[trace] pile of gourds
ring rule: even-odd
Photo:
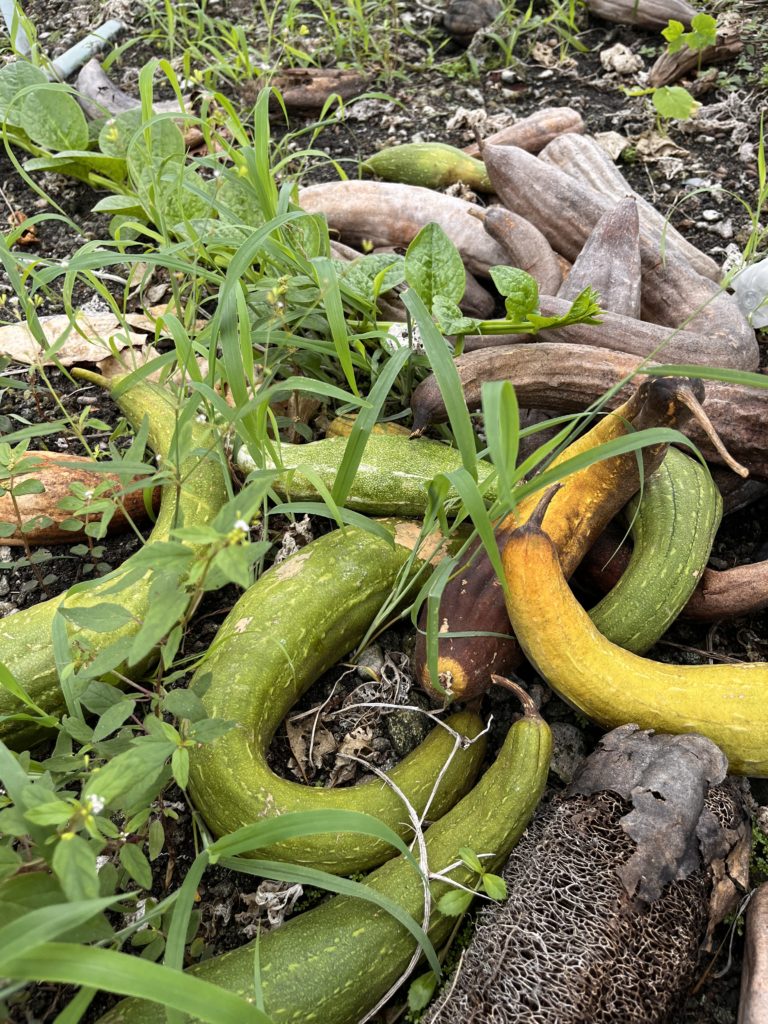
[[[559,695],[603,727],[629,723],[666,732],[699,732],[721,746],[733,772],[768,777],[768,665],[666,666],[642,657],[686,606],[703,575],[722,512],[721,495],[704,465],[678,450],[658,445],[600,461],[565,477],[561,486],[523,500],[497,528],[507,586],[501,587],[481,546],[474,546],[442,594],[439,618],[444,633],[496,633],[440,640],[437,679],[430,676],[422,635],[416,649],[416,673],[431,694],[459,702],[484,692],[493,674],[507,674],[525,657]],[[276,777],[267,766],[266,750],[285,713],[316,679],[360,642],[422,537],[411,519],[382,520],[390,541],[353,527],[327,534],[265,573],[241,598],[223,623],[201,672],[211,677],[204,699],[209,715],[239,722],[238,727],[192,754],[189,794],[213,833],[222,835],[262,817],[298,809],[344,808],[368,811],[404,836],[402,793],[418,814],[437,819],[425,836],[430,871],[470,885],[473,871],[453,863],[464,845],[493,854],[484,868],[502,864],[533,813],[546,783],[551,746],[550,730],[523,693],[524,714],[510,729],[496,762],[476,781],[484,762],[483,722],[473,710],[454,713],[446,723],[473,742],[454,752],[453,734],[439,727],[390,774],[397,790],[376,781],[346,790],[311,789]],[[579,409],[621,379],[682,321],[664,356],[750,370],[757,368],[756,336],[732,299],[715,285],[707,259],[669,232],[667,261],[659,259],[660,229],[654,212],[631,199],[615,203],[603,178],[604,162],[583,135],[556,135],[540,158],[514,146],[483,146],[484,173],[505,206],[491,207],[482,220],[464,210],[463,203],[418,186],[353,181],[303,190],[303,206],[326,215],[343,236],[400,245],[431,219],[441,220],[472,268],[482,276],[493,263],[521,264],[555,295],[541,304],[554,309],[585,282],[598,290],[609,312],[602,327],[559,328],[555,342],[478,349],[457,359],[469,405],[476,404],[482,379],[510,377],[524,405]],[[341,895],[261,938],[258,950],[265,1010],[273,1019],[356,1024],[405,972],[416,946],[411,935],[384,910]],[[374,431],[346,505],[373,516],[417,516],[425,512],[429,481],[462,465],[457,452],[438,441]],[[259,854],[344,874],[375,868],[365,883],[397,900],[418,920],[424,908],[423,883],[403,856],[383,863],[392,850],[372,837],[322,834],[283,841]],[[0,657],[38,705],[52,715],[64,707],[50,632],[59,605],[90,607],[104,599],[102,586],[81,594],[65,594],[0,621]],[[705,396],[703,386],[692,380],[658,377],[623,391],[618,406],[558,456],[557,463],[643,427],[684,427]],[[626,506],[635,545],[618,585],[587,615],[566,582],[606,527]],[[226,499],[220,461],[203,455],[208,425],[194,424],[198,437],[180,494],[169,484],[149,543],[166,538],[180,501],[185,525],[207,522]],[[706,408],[727,445],[759,478],[768,476],[758,417],[766,399],[742,386],[707,385]],[[287,470],[276,486],[292,499],[316,496],[310,476],[332,484],[347,440],[337,437],[281,450]],[[165,456],[173,430],[169,399],[160,387],[144,381],[116,398],[124,413],[137,426],[148,414],[151,446]],[[254,998],[253,945],[197,965],[193,973]],[[428,378],[413,395],[414,425],[419,431],[446,416],[435,382]],[[107,1014],[103,1021],[163,1021],[163,1009],[129,999]],[[433,906],[450,885],[439,877],[430,883],[433,907],[427,930],[434,944],[445,940],[454,924]],[[136,574],[119,598],[140,624],[148,598],[148,576]],[[0,738],[20,749],[34,738],[31,725],[5,722]],[[16,697],[0,689],[0,715],[20,711]],[[103,633],[83,631],[91,656],[105,640]],[[419,543],[419,559],[436,559],[437,544]],[[116,666],[122,676],[142,673],[146,665]],[[375,171],[397,162],[391,155],[369,164]],[[575,261],[563,282],[563,258]],[[521,254],[518,238],[536,247]]]

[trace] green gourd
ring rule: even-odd
[[[394,544],[356,527],[334,531],[312,542],[286,561],[268,570],[239,600],[219,630],[195,678],[207,677],[209,683],[203,701],[210,716],[239,723],[213,743],[191,751],[189,789],[195,805],[215,835],[224,835],[269,815],[301,810],[346,809],[371,813],[402,835],[409,835],[408,815],[398,794],[379,779],[349,788],[317,788],[284,779],[272,772],[267,763],[268,746],[286,714],[313,682],[359,643],[390,593],[420,534],[418,523],[388,521]],[[259,856],[310,865],[338,874],[349,874],[373,867],[392,855],[392,846],[368,836],[324,834],[294,838],[259,851]],[[454,747],[454,737],[439,726],[389,774],[419,813],[424,811],[438,777]],[[483,740],[455,753],[429,806],[429,818],[439,817],[471,787],[485,753]],[[465,712],[447,721],[457,731],[474,738],[483,728],[477,715]],[[432,540],[424,547],[428,556],[436,553]]]
[[[494,191],[483,162],[450,145],[437,142],[424,143],[409,143],[388,147],[370,157],[361,164],[361,170],[386,181],[415,185],[439,190],[460,182],[479,192],[490,193]]]
[[[265,1012],[277,1024],[357,1024],[402,975],[415,951],[415,939],[389,913],[361,899],[339,896],[287,922],[257,940]],[[503,863],[522,834],[537,805],[546,782],[551,750],[550,731],[527,697],[525,716],[511,726],[497,759],[467,796],[425,833],[429,871],[440,873],[459,860],[459,848],[470,846],[477,854],[492,854],[483,860],[484,869],[493,871]],[[188,972],[253,1001],[255,942],[197,965]],[[395,900],[417,920],[422,921],[424,896],[422,880],[411,865],[400,855],[369,875],[364,883]],[[165,1024],[165,1009],[146,1000],[129,999],[122,1001],[100,1019],[99,1024]],[[436,948],[446,940],[457,919],[440,914],[436,904],[451,886],[444,881],[431,881],[432,910],[427,932]],[[448,873],[453,880],[471,887],[478,877],[462,864]]]
[[[128,639],[136,633],[148,608],[151,573],[147,574],[112,597],[107,593],[120,576],[132,571],[130,556],[119,569],[77,593],[66,592],[0,620],[0,660],[42,709],[53,716],[62,712],[65,705],[54,654],[52,631],[54,617],[60,607],[83,608],[94,607],[105,601],[118,602],[137,619],[110,633],[77,630],[78,639],[87,644],[92,658],[118,638]],[[228,498],[224,464],[216,452],[216,437],[209,425],[193,422],[191,429],[190,453],[180,468],[181,487],[178,491],[174,481],[164,487],[157,519],[147,542],[166,541],[173,527],[203,525],[211,521]],[[160,385],[144,381],[121,393],[115,401],[136,430],[146,417],[149,425],[148,446],[162,459],[169,459],[176,426],[177,406],[171,394]],[[2,717],[26,711],[22,702],[7,689],[0,687],[0,740],[15,749],[23,749],[46,735],[35,723]],[[85,370],[74,370],[76,375],[113,390],[120,381],[120,377],[108,379]],[[121,666],[122,675],[142,674],[147,664],[130,667]]]
[[[427,486],[438,473],[451,473],[462,466],[461,454],[455,449],[436,441],[392,435],[371,434],[345,504],[348,508],[373,515],[414,516],[424,515],[427,504]],[[347,437],[331,437],[302,445],[283,444],[278,448],[282,466],[296,471],[279,478],[273,486],[277,493],[289,500],[318,500],[318,491],[302,470],[311,469],[329,490],[333,487],[348,441]],[[237,456],[237,464],[245,473],[255,469],[255,463],[245,448],[241,448]],[[494,470],[490,463],[478,459],[477,466],[480,486]],[[484,492],[488,499],[496,498],[495,486],[491,484]],[[267,462],[267,468],[276,468],[276,462]]]
[[[627,509],[634,546],[629,564],[616,585],[590,612],[590,618],[601,633],[622,648],[640,654],[651,648],[680,613],[693,592],[706,566],[722,515],[722,498],[706,467],[677,449],[670,448],[661,464],[645,483],[643,493],[632,499]]]

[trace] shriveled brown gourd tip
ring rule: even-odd
[[[637,203],[631,195],[617,203],[615,207],[603,214],[588,237],[567,278],[557,291],[557,297],[572,301],[588,286],[598,293],[601,308],[636,319],[641,315],[641,283],[640,224]]]
[[[615,204],[554,166],[515,147],[496,147],[483,143],[483,157],[491,183],[504,205],[538,227],[554,249],[570,260],[575,259],[598,219]],[[754,332],[731,295],[695,271],[687,260],[675,253],[662,254],[658,236],[642,229],[640,235],[643,293],[643,319],[672,328],[681,327],[709,334],[719,345],[723,358],[739,357],[743,350],[755,358],[758,354]],[[756,364],[746,367],[739,363],[739,368],[756,369]]]

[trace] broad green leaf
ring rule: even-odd
[[[430,1001],[437,985],[438,977],[433,971],[429,971],[412,981],[408,989],[408,995],[407,1000],[409,1009],[414,1013],[424,1009]]]
[[[174,779],[180,789],[185,790],[187,786],[189,778],[189,750],[185,747],[177,747],[173,753],[171,761],[172,771]]]
[[[165,710],[178,719],[187,719],[194,722],[207,717],[206,709],[201,699],[193,692],[184,688],[178,688],[169,692],[162,702]]]
[[[662,86],[653,92],[652,101],[655,108],[661,117],[682,120],[690,119],[702,105],[683,86]]]
[[[127,719],[132,715],[136,705],[136,700],[123,699],[106,710],[94,727],[92,739],[93,743],[99,743],[122,726]]]
[[[401,254],[377,253],[365,255],[346,264],[340,269],[340,276],[345,285],[370,301],[400,284],[405,280],[405,267],[404,258]]]
[[[66,823],[73,814],[73,807],[64,801],[56,799],[36,805],[25,812],[25,818],[38,825],[60,825]]]
[[[98,797],[108,807],[125,794],[138,789],[149,779],[158,774],[173,751],[175,744],[169,740],[142,737],[128,750],[115,756],[104,766],[90,772],[83,796]]]
[[[405,278],[407,283],[419,296],[427,308],[431,308],[436,296],[441,295],[457,304],[463,296],[466,286],[466,273],[461,256],[454,244],[438,224],[430,223],[422,228],[408,246],[405,257]]]
[[[675,19],[670,19],[667,26],[661,32],[662,36],[667,40],[669,53],[673,54],[681,49],[684,44],[683,34],[685,33],[685,27],[682,22]]]
[[[507,316],[512,320],[525,320],[529,314],[537,309],[539,300],[538,286],[534,278],[521,269],[504,266],[490,268],[490,275],[498,291],[505,299],[505,305]]]
[[[125,161],[113,158],[100,153],[77,150],[66,150],[46,156],[35,157],[26,161],[23,168],[28,171],[50,171],[62,174],[90,183],[94,174],[118,183],[125,179],[127,171]]]
[[[64,606],[60,606],[60,612],[67,620],[80,629],[88,630],[97,633],[106,633],[113,632],[130,622],[135,621],[133,615],[124,607],[118,604],[104,602],[85,608],[68,608]]]
[[[142,120],[140,108],[124,112],[114,117],[110,117],[104,124],[99,135],[99,148],[105,156],[122,160],[126,160],[131,140],[140,127]]]
[[[696,51],[701,51],[707,47],[715,45],[717,40],[717,21],[713,16],[704,12],[698,12],[691,20],[691,31],[683,35],[683,40],[690,49]]]
[[[20,481],[11,488],[12,493],[14,497],[18,497],[28,495],[44,493],[45,487],[41,480],[28,478]]]
[[[43,71],[26,60],[18,59],[3,66],[0,70],[0,119],[7,119],[9,125],[16,126],[23,126],[22,99],[14,102],[22,90],[31,86],[46,87],[49,83]]]
[[[155,575],[150,586],[148,606],[142,625],[132,642],[128,660],[129,665],[135,665],[144,659],[183,616],[189,604],[189,596],[173,577]]]
[[[70,901],[96,900],[99,895],[99,884],[97,875],[96,852],[94,846],[79,835],[72,833],[64,833],[60,838],[53,853],[52,866],[64,893]]]
[[[487,872],[482,875],[482,885],[485,892],[490,898],[499,901],[505,900],[507,895],[507,887],[503,878],[490,872]]]
[[[82,109],[72,95],[67,92],[63,86],[47,83],[26,95],[22,101],[23,128],[33,141],[39,145],[56,153],[69,150],[87,150],[89,139],[88,125]]]
[[[472,332],[478,328],[480,321],[476,319],[464,316],[459,306],[453,301],[438,294],[432,304],[432,314],[440,331],[446,336],[465,335]]]
[[[156,818],[151,821],[148,832],[148,852],[150,861],[154,861],[162,851],[165,841],[165,834],[163,825],[161,820]]]
[[[149,890],[152,886],[152,870],[148,860],[138,844],[128,842],[121,846],[119,854],[120,863],[134,882],[138,884],[141,888]]]
[[[446,916],[458,916],[464,913],[468,909],[472,902],[473,898],[473,894],[462,889],[455,888],[451,890],[443,895],[439,900],[437,906],[440,913]]]
[[[458,849],[458,854],[463,863],[471,870],[475,872],[479,875],[483,875],[483,866],[477,855],[471,848],[466,847],[462,847]]]

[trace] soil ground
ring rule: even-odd
[[[440,10],[408,2],[395,5],[401,24],[409,25],[411,36],[398,35],[398,52],[390,57],[396,73],[388,77],[386,66],[368,67],[372,97],[348,103],[343,116],[321,132],[312,144],[354,174],[358,160],[393,142],[437,140],[463,146],[473,141],[475,124],[486,131],[546,106],[569,105],[580,112],[590,133],[617,131],[633,142],[621,166],[633,186],[663,211],[686,236],[721,264],[732,246],[741,251],[752,229],[746,204],[753,203],[758,189],[759,112],[765,102],[762,81],[768,67],[768,36],[757,23],[760,5],[749,2],[705,5],[708,11],[730,9],[743,23],[745,46],[741,56],[689,84],[703,105],[695,120],[667,125],[668,134],[660,137],[646,98],[627,98],[621,87],[635,80],[605,68],[600,56],[621,43],[649,67],[661,49],[659,35],[581,16],[583,53],[565,47],[555,31],[541,31],[536,50],[500,66],[494,40],[477,36],[470,49],[477,71],[469,75],[462,47],[445,39],[440,30]],[[66,260],[85,240],[106,237],[108,219],[91,211],[97,197],[89,187],[51,174],[37,182],[71,221],[45,221],[26,254],[46,260]],[[684,660],[704,660],[710,652],[743,660],[764,659],[768,650],[768,614],[711,627],[677,624],[652,654]],[[129,22],[125,38],[140,37],[149,22],[126,2],[34,0],[24,8],[37,26],[42,44],[52,58],[107,17],[118,16]],[[253,920],[256,883],[223,871],[211,871],[200,891],[201,934],[208,954],[239,946]],[[730,1024],[736,1020],[741,939],[723,930],[724,951],[687,1005],[679,1024]],[[345,698],[365,684],[364,676],[337,669],[313,688],[295,712],[323,706],[322,724],[330,736],[327,754],[309,767],[312,784],[324,784],[336,769],[335,752],[352,727],[338,724]],[[761,502],[727,520],[713,553],[712,564],[720,568],[766,557],[768,501]],[[19,366],[8,365],[0,377],[0,433],[10,423],[56,415],[48,386]],[[420,739],[419,717],[400,713],[399,723],[390,716],[357,724],[368,731],[368,756],[382,768]],[[179,795],[167,795],[180,814],[165,852],[156,864],[155,893],[161,894],[180,881],[192,857],[189,816]],[[0,613],[11,613],[44,597],[29,570],[13,566],[14,553],[0,546]],[[421,700],[409,687],[407,653],[413,639],[402,632],[385,636],[380,654],[389,656],[387,683],[399,704]],[[8,207],[31,215],[49,205],[21,176],[7,155],[0,154],[1,193]],[[39,986],[14,1004],[12,1021],[49,1022],[62,1007],[62,992],[53,986]],[[165,56],[157,42],[144,39],[124,50],[109,72],[125,90],[135,88],[139,68],[150,55]],[[196,641],[202,649],[235,598],[235,592],[201,606]],[[53,553],[49,596],[76,581],[83,567],[59,547]],[[251,4],[222,2],[213,11],[232,20],[242,19],[248,37],[259,41],[265,29]],[[285,733],[281,733],[270,752],[273,767],[293,778],[306,773]],[[13,322],[16,303],[9,279],[0,271],[0,321]],[[101,562],[112,567],[133,550],[129,538],[117,538],[106,545]],[[253,101],[256,84],[217,85],[240,106]],[[306,166],[304,181],[334,177],[332,163],[317,158]],[[74,390],[62,375],[51,374],[50,381],[65,403],[76,409]],[[438,67],[425,67],[423,39],[442,40]],[[510,715],[507,703],[491,697],[499,734]],[[58,312],[62,304],[55,291],[43,297],[40,312]],[[99,415],[111,422],[116,415],[107,400],[99,401]],[[83,306],[94,296],[82,282],[74,298]],[[311,21],[305,47],[324,42]],[[640,154],[644,137],[659,147],[650,159]],[[4,388],[3,377],[26,381],[25,389]],[[92,1007],[91,1019],[108,1004],[107,996]],[[555,700],[549,707],[554,718],[566,714]],[[290,130],[312,122],[293,115]],[[768,800],[759,784],[754,791],[759,804]],[[285,126],[275,121],[275,136],[285,133]],[[396,1008],[381,1020],[395,1020]]]

